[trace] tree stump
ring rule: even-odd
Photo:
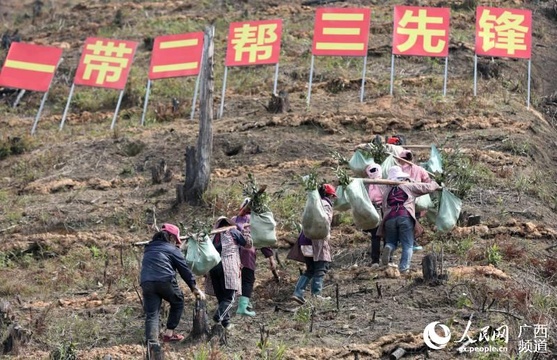
[[[285,113],[290,111],[290,106],[287,92],[281,90],[278,95],[272,94],[267,106],[264,108],[270,113],[278,114],[279,113]]]
[[[173,174],[171,170],[167,168],[167,165],[165,159],[161,160],[159,164],[154,166],[151,168],[152,176],[152,183],[155,184],[160,184],[163,182],[170,182],[172,179]]]
[[[439,277],[437,271],[437,254],[427,254],[422,260],[422,270],[424,282],[428,284],[434,284],[439,281]]]
[[[146,360],[164,360],[164,352],[159,342],[152,342],[150,341],[147,346],[148,347]]]
[[[196,299],[195,304],[193,311],[193,319],[192,330],[189,336],[190,340],[197,342],[206,341],[208,336],[210,332],[208,326],[208,320],[206,304],[206,300],[200,300]]]
[[[0,334],[7,334],[2,343],[2,349],[0,354],[16,354],[19,352],[20,346],[28,343],[31,337],[31,332],[23,328],[16,322],[11,310],[10,302],[1,300],[0,303]]]

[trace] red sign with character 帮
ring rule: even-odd
[[[363,57],[367,55],[369,31],[371,10],[366,8],[317,8],[316,13],[312,50],[312,54],[318,56],[359,56]]]
[[[394,15],[393,45],[392,50],[393,54],[400,55],[408,55],[438,57],[448,57],[449,33],[450,9],[446,8],[419,7],[409,6],[395,6]]]
[[[153,80],[156,79],[177,77],[194,76],[199,74],[201,58],[203,49],[203,32],[192,33],[173,35],[160,36],[155,38],[151,60],[149,74],[149,79]]]
[[[229,28],[227,52],[225,63],[226,67],[237,66],[243,66],[269,64],[276,64],[279,60],[282,30],[282,19],[269,20],[231,23]]]
[[[56,68],[63,52],[61,48],[43,46],[25,43],[13,42],[11,45],[0,75],[0,85],[11,88],[23,89],[31,91],[47,92],[53,79]]]
[[[74,80],[74,84],[96,87],[110,88],[123,90],[126,84],[128,75],[132,64],[134,54],[137,46],[137,42],[94,38],[87,38],[84,47]]]
[[[476,13],[476,54],[480,55],[500,57],[522,58],[531,59],[532,31],[532,22],[531,11],[518,9],[509,9],[482,7],[478,7]]]

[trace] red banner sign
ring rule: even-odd
[[[110,88],[124,90],[135,52],[137,46],[137,42],[94,38],[87,38],[84,47],[74,80],[74,84],[96,87]]]
[[[312,54],[318,56],[359,56],[363,57],[367,55],[370,22],[371,10],[368,8],[317,8],[316,15],[312,50]]]
[[[409,6],[395,6],[394,13],[393,50],[393,54],[438,57],[448,57],[449,33],[450,9],[446,8],[419,7]]]
[[[476,54],[481,55],[500,57],[523,58],[531,59],[532,31],[532,24],[531,11],[519,9],[509,9],[482,7],[478,7],[476,11]]]
[[[199,74],[201,58],[203,49],[203,32],[192,33],[173,35],[160,36],[155,38],[152,54],[149,73],[149,79],[153,80],[156,79],[177,77],[194,76]]]
[[[23,89],[31,91],[35,91],[44,92],[48,91],[58,64],[63,52],[60,48],[13,42],[11,45],[2,70],[0,74],[0,85],[11,88]]]
[[[276,64],[279,60],[282,30],[282,19],[270,20],[231,23],[229,28],[227,52],[226,56],[225,65],[229,67],[234,66],[263,65],[261,64]]]

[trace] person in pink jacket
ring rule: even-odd
[[[381,244],[381,238],[377,235],[377,231],[379,226],[372,229],[363,230],[371,235],[371,251],[372,267],[378,267],[380,262]],[[370,199],[372,203],[380,213],[381,210],[382,198],[382,186],[377,184],[369,184],[368,190],[368,194]],[[365,170],[367,176],[371,179],[380,179],[382,176],[382,170],[380,165],[373,163],[368,166]]]
[[[399,266],[399,270],[404,273],[409,271],[413,250],[413,245],[415,238],[423,233],[423,228],[416,219],[415,212],[415,201],[416,197],[430,193],[441,188],[435,181],[428,183],[418,183],[406,182],[399,185],[388,185],[384,186],[382,202],[383,218],[378,231],[378,235],[383,235],[385,239],[385,244],[381,258],[382,265],[387,266],[392,253],[400,244],[402,248],[402,253]],[[399,166],[392,166],[388,172],[388,180],[402,181],[409,181],[409,174],[402,171]]]
[[[407,173],[409,175],[409,179],[415,182],[428,183],[432,181],[427,171],[422,167],[416,164],[406,162],[398,160],[398,162],[403,172]],[[403,150],[399,155],[400,158],[413,162],[413,153],[409,150]],[[419,251],[423,249],[419,244],[415,241],[413,245],[413,251]],[[425,211],[416,213],[416,218],[418,219],[425,215]]]

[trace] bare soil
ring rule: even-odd
[[[411,275],[401,277],[396,271],[370,268],[369,237],[347,222],[332,228],[333,262],[323,292],[331,301],[310,300],[310,304],[299,308],[289,300],[302,265],[284,260],[297,234],[280,218],[278,232],[281,282],[277,284],[260,256],[253,301],[256,318],[233,318],[236,327],[229,332],[227,344],[165,344],[166,359],[328,359],[383,359],[400,346],[408,351],[406,358],[451,359],[475,356],[456,352],[457,342],[473,312],[472,333],[484,326],[509,325],[511,342],[504,358],[517,356],[519,325],[549,324],[548,351],[535,358],[552,359],[557,355],[556,222],[557,108],[555,71],[557,24],[548,2],[496,1],[496,7],[529,7],[534,10],[535,42],[533,61],[533,107],[525,107],[525,62],[497,60],[501,75],[480,81],[478,98],[472,95],[473,39],[451,42],[449,97],[441,97],[442,66],[434,60],[396,58],[399,69],[394,96],[388,95],[392,2],[373,2],[372,39],[364,103],[359,103],[359,71],[327,71],[325,62],[317,62],[310,109],[305,102],[309,69],[308,53],[314,7],[300,5],[300,1],[248,1],[210,6],[200,1],[135,2],[103,1],[48,3],[37,19],[32,20],[30,2],[1,1],[0,16],[10,32],[18,27],[24,41],[68,46],[51,97],[64,99],[83,40],[111,23],[118,8],[124,11],[126,26],[133,30],[142,21],[141,14],[167,19],[177,18],[216,21],[220,18],[260,18],[283,17],[286,26],[307,21],[306,31],[294,27],[284,42],[280,87],[289,93],[291,113],[271,115],[261,106],[268,101],[272,75],[250,88],[228,88],[224,119],[214,121],[213,157],[211,165],[211,192],[226,194],[222,189],[237,189],[250,172],[273,192],[282,190],[303,195],[299,178],[314,167],[328,181],[334,181],[332,150],[349,157],[355,145],[372,139],[374,135],[404,134],[411,144],[440,144],[458,149],[483,167],[491,180],[474,185],[462,204],[464,213],[482,217],[479,226],[460,226],[447,234],[435,234],[431,226],[419,241],[425,250],[414,254]],[[156,209],[158,221],[193,223],[235,213],[242,198],[240,193],[214,198],[201,208],[175,203],[175,186],[184,181],[184,147],[196,144],[199,124],[187,115],[141,128],[137,124],[142,101],[131,98],[123,107],[116,132],[108,132],[111,110],[91,112],[74,108],[64,131],[58,132],[62,100],[47,108],[29,151],[0,160],[0,247],[1,253],[0,298],[11,303],[11,317],[33,334],[8,359],[47,359],[57,347],[73,343],[79,359],[138,359],[144,356],[143,317],[137,280],[142,250],[131,244],[151,238],[152,209]],[[2,108],[0,139],[25,137],[42,94],[29,94],[17,109]],[[421,257],[439,249],[445,243],[443,264],[449,279],[438,286],[425,285],[421,278]],[[435,321],[450,325],[454,332],[451,344],[444,350],[426,350],[421,333],[426,325]],[[157,185],[151,183],[151,167],[164,159],[173,174],[170,182]],[[178,330],[186,334],[191,330],[193,297],[184,285],[186,308]],[[469,28],[475,22],[473,12],[455,12],[451,26],[456,29]],[[485,253],[496,244],[503,259],[491,267]],[[147,66],[149,53],[141,47],[134,66]],[[331,6],[369,6],[368,2],[354,0]],[[428,150],[414,150],[420,162],[429,158]],[[224,55],[225,35],[217,39],[217,47]],[[307,49],[287,38],[308,39]],[[470,248],[458,252],[458,245],[470,239]],[[158,34],[136,33],[135,40]],[[439,1],[421,1],[420,5],[439,5]],[[216,300],[209,298],[209,309],[214,309]],[[268,331],[266,346],[260,339]]]

